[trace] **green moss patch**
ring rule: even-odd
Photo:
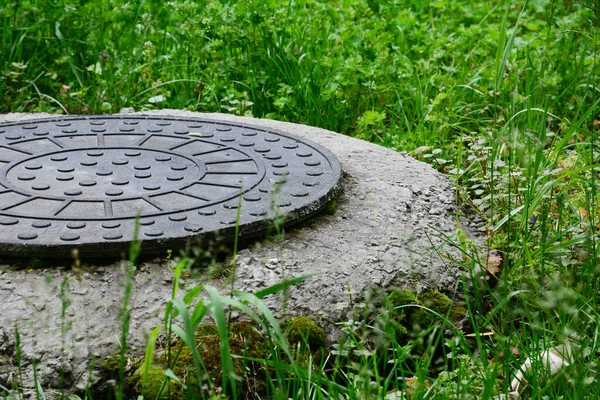
[[[382,305],[400,320],[405,322],[406,326],[417,326],[424,328],[443,322],[436,313],[444,317],[448,317],[451,322],[456,322],[460,320],[468,313],[464,307],[455,305],[452,300],[442,293],[436,290],[416,294],[408,289],[394,289],[382,300]],[[421,307],[411,307],[413,306],[423,306]]]
[[[137,369],[130,378],[130,381],[133,387],[133,391],[138,394],[143,394],[144,398],[153,399],[175,399],[186,398],[183,394],[177,391],[174,392],[172,389],[175,383],[171,380],[167,380],[165,374],[166,370],[159,366],[154,364],[150,365],[145,375],[143,366]],[[144,377],[146,378],[144,383]]]
[[[299,342],[301,346],[307,346],[313,352],[317,351],[325,347],[326,343],[326,336],[324,330],[308,317],[304,316],[290,318],[285,324],[285,335],[291,347],[296,347]]]

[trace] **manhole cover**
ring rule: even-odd
[[[225,238],[234,237],[237,214],[240,205],[239,229],[241,237],[258,234],[270,228],[274,219],[283,216],[287,224],[300,221],[322,209],[335,193],[341,177],[340,163],[329,151],[314,143],[273,129],[207,120],[141,116],[93,116],[52,118],[0,124],[0,253],[6,255],[67,257],[73,248],[90,255],[116,256],[128,250],[134,234],[136,217],[140,217],[138,238],[144,240],[143,252],[156,252],[184,244],[188,237],[215,235]]]

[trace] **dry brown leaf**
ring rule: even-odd
[[[513,356],[514,357],[518,359],[520,357],[520,353],[518,348],[516,346],[512,345],[510,347],[511,352]]]
[[[495,276],[500,273],[501,269],[500,267],[502,262],[502,256],[499,254],[494,252],[494,253],[490,252],[490,253],[487,260],[485,268],[491,274]]]
[[[429,388],[430,384],[428,380],[423,381],[425,382],[420,381],[418,377],[412,377],[406,378],[405,383],[405,393],[409,399],[412,398],[415,393],[419,393],[424,389]]]

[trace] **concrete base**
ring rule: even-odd
[[[268,240],[249,245],[238,253],[235,286],[238,290],[254,292],[292,277],[307,274],[317,274],[289,290],[287,299],[278,294],[264,300],[280,316],[284,304],[287,315],[310,314],[327,329],[330,340],[337,340],[340,327],[325,321],[339,322],[347,319],[362,300],[361,294],[370,289],[381,291],[394,285],[417,291],[436,289],[451,294],[456,293],[461,281],[461,270],[445,257],[461,259],[460,253],[445,243],[439,234],[452,235],[456,229],[454,186],[448,179],[428,165],[386,148],[321,129],[296,124],[219,114],[206,114],[164,109],[153,114],[200,117],[268,126],[308,138],[326,147],[340,159],[345,174],[343,192],[338,199],[336,213],[318,217],[312,224],[287,232],[282,242]],[[106,356],[119,351],[120,324],[117,318],[124,294],[124,270],[119,263],[108,265],[84,265],[91,260],[84,260],[83,267],[72,268],[68,262],[39,269],[15,269],[9,265],[0,265],[0,357],[9,357],[14,349],[14,326],[18,324],[24,361],[25,385],[33,385],[31,363],[36,360],[41,385],[50,387],[58,383],[62,364],[66,371],[67,387],[84,387],[88,379],[90,361],[95,358],[97,366]],[[146,344],[145,335],[162,321],[164,307],[171,295],[172,275],[166,258],[142,262],[134,275],[131,299],[132,318],[128,349],[142,355]],[[199,284],[221,285],[224,280],[185,279],[181,293]],[[0,121],[45,117],[43,114],[0,114]],[[61,284],[65,288],[71,301],[62,320]],[[4,384],[10,372],[0,362],[0,383]],[[477,236],[475,223],[465,225],[472,236]],[[63,336],[60,322],[70,323]],[[64,358],[61,363],[61,344],[65,340]]]

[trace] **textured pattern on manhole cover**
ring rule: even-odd
[[[335,194],[341,178],[340,163],[329,151],[314,143],[273,129],[206,120],[142,116],[93,116],[52,118],[0,124],[0,254],[12,255],[68,256],[73,248],[92,255],[118,255],[127,250],[134,234],[135,220],[139,216],[139,238],[144,241],[143,249],[155,252],[184,244],[188,237],[218,234],[225,238],[234,236],[239,205],[241,236],[260,233],[270,228],[274,218],[283,215],[288,223],[297,222],[319,211]]]

